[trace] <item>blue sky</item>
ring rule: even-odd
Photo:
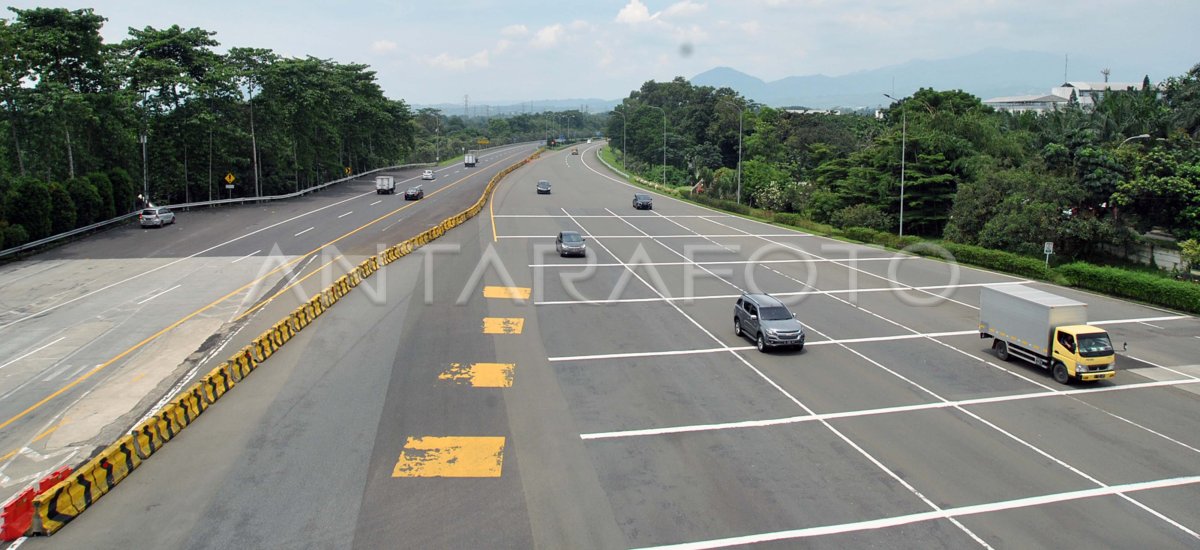
[[[37,6],[90,7],[109,20],[103,32],[108,43],[125,39],[128,27],[198,27],[215,32],[223,47],[248,46],[269,48],[283,55],[319,57],[371,65],[388,95],[414,104],[461,103],[468,94],[473,104],[576,98],[620,99],[646,81],[690,77],[717,66],[728,66],[766,80],[813,74],[839,75],[913,60],[954,57],[987,48],[1040,51],[1091,57],[1111,66],[1113,81],[1139,81],[1144,73],[1156,80],[1180,74],[1200,60],[1200,0],[641,0],[534,2],[522,0],[431,2],[295,0],[245,1],[103,0],[55,3],[11,1],[6,4],[23,8]]]

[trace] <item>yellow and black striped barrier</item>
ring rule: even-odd
[[[481,196],[472,206],[417,235],[368,258],[294,310],[195,383],[190,386],[124,436],[91,458],[69,476],[33,499],[34,517],[28,535],[51,535],[89,507],[200,416],[205,410],[257,368],[264,361],[354,288],[384,266],[410,254],[481,212],[497,183],[504,177],[541,155],[539,149],[529,157],[503,170],[490,180]]]

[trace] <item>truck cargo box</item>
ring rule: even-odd
[[[1086,304],[1023,285],[998,285],[981,287],[980,304],[980,332],[1044,355],[1051,353],[1049,347],[1055,327],[1087,324]]]

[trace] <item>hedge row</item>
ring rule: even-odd
[[[1194,313],[1200,313],[1200,286],[1194,283],[1166,278],[1146,273],[1133,272],[1117,268],[1097,266],[1081,262],[1076,262],[1057,267],[1057,271],[1067,278],[1070,284],[1077,287]]]

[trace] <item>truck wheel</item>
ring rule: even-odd
[[[763,336],[760,332],[757,336],[757,340],[756,343],[758,351],[765,353],[767,349],[767,345]]]
[[[1007,347],[1007,343],[999,340],[995,340],[993,344],[993,349],[996,353],[997,357],[1002,361],[1008,361],[1010,357]]]
[[[1056,361],[1053,366],[1053,370],[1052,371],[1054,379],[1061,384],[1068,384],[1070,381],[1070,376],[1064,364],[1060,361]]]
[[[740,320],[736,317],[734,319],[734,332],[736,336],[742,336],[742,329],[740,324]]]

